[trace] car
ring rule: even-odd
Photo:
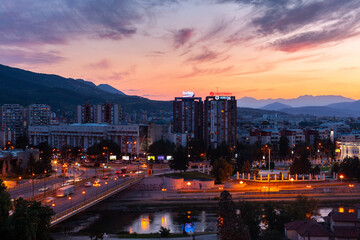
[[[37,191],[41,192],[44,192],[49,190],[51,188],[47,187],[43,187],[45,188],[41,188]]]
[[[54,201],[55,199],[52,197],[46,197],[44,200],[45,203],[50,203]]]
[[[77,178],[73,181],[78,182],[83,180],[81,178]]]
[[[67,182],[65,183],[70,183],[74,182],[74,179],[70,179],[65,181]]]
[[[102,179],[107,180],[109,179],[109,176],[103,176]]]
[[[92,183],[90,182],[85,182],[84,186],[87,187],[91,187],[92,185]]]
[[[70,185],[70,183],[68,182],[66,182],[62,184],[61,187]]]

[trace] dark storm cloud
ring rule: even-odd
[[[0,44],[61,44],[66,43],[69,39],[81,36],[85,36],[93,38],[101,38],[117,40],[131,36],[137,32],[136,24],[144,20],[144,18],[149,9],[157,5],[163,5],[174,1],[123,0],[119,1],[115,0],[38,0],[2,0],[0,3]]]
[[[219,0],[220,3],[229,2],[233,2],[241,4],[249,4],[253,5],[255,17],[252,19],[251,23],[256,30],[257,34],[255,37],[264,36],[273,36],[278,39],[270,45],[279,50],[288,52],[295,51],[309,47],[314,47],[331,42],[336,42],[358,35],[360,10],[360,1],[356,0],[349,0],[345,1],[335,0],[317,0],[312,1],[290,0]]]

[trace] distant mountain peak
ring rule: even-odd
[[[282,109],[289,108],[293,108],[289,105],[283,104],[284,103],[275,102],[273,103],[271,103],[261,108],[262,109],[267,110],[278,111]]]
[[[116,94],[124,96],[127,95],[117,89],[108,84],[99,84],[97,87],[102,90],[106,92],[113,93],[111,94]]]

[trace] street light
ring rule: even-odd
[[[164,194],[167,190],[165,187],[161,189],[163,193],[163,201],[164,199]]]
[[[341,179],[341,183],[342,181],[344,177],[345,176],[341,174],[339,177]]]
[[[72,199],[70,195],[68,198],[70,201],[70,210],[72,207]]]
[[[85,201],[85,193],[87,192],[83,191],[82,192],[84,199],[84,203]]]

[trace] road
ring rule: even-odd
[[[9,191],[11,198],[17,198],[22,197],[26,199],[33,197],[42,193],[42,192],[38,191],[42,188],[48,188],[51,190],[58,188],[63,184],[70,179],[73,179],[85,177],[85,175],[91,176],[95,176],[95,169],[75,168],[69,169],[69,173],[67,178],[53,176],[48,178],[42,179],[36,179],[25,182],[14,188]]]
[[[111,188],[121,184],[129,180],[129,178],[127,177],[120,178],[115,175],[110,177],[109,178],[108,180],[104,180],[100,178],[100,186],[96,187],[94,186],[88,187],[84,187],[86,186],[82,185],[75,187],[75,193],[67,197],[57,198],[56,197],[54,201],[56,206],[52,206],[56,214],[64,211],[83,202],[104,192]],[[52,202],[48,204],[51,206]]]

